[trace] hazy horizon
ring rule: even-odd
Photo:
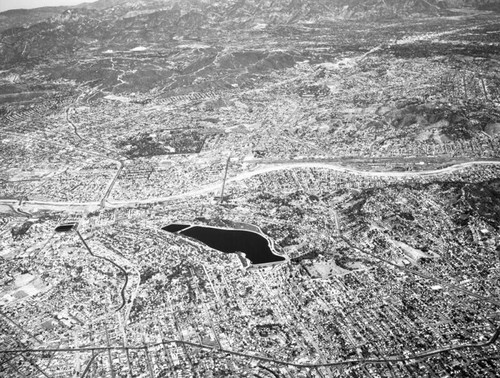
[[[87,2],[93,2],[97,0],[2,0],[0,3],[0,12],[1,12],[13,9],[28,9],[44,7],[53,6],[70,6],[79,4]]]

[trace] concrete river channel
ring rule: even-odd
[[[283,262],[287,260],[284,256],[278,255],[275,250],[273,241],[267,236],[257,227],[252,225],[248,225],[253,230],[245,229],[225,228],[202,225],[192,225],[186,224],[174,223],[161,228],[164,230],[173,233],[186,236],[196,240],[211,248],[224,253],[237,253],[240,257],[244,257],[249,260],[252,266],[257,267],[270,265]],[[242,260],[244,266],[248,265]],[[253,231],[254,229],[259,231]]]

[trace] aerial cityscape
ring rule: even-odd
[[[115,377],[400,378],[500,377],[500,1],[490,0],[99,0],[75,5],[6,10],[0,16],[0,377]]]

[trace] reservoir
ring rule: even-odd
[[[71,222],[69,223],[62,224],[58,225],[55,229],[55,232],[68,232],[72,230],[77,224],[76,222]]]
[[[248,260],[254,265],[270,264],[286,261],[285,257],[276,254],[274,248],[272,240],[262,233],[249,230],[212,227],[210,226],[178,224],[174,223],[162,228],[164,230],[170,232],[187,236],[197,240],[209,247],[225,253],[243,253]]]

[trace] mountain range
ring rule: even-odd
[[[50,7],[27,10],[10,10],[0,14],[0,68],[5,69],[20,64],[35,64],[47,58],[73,56],[77,51],[87,48],[96,49],[135,46],[139,44],[166,44],[174,38],[187,38],[191,40],[210,39],[219,42],[223,35],[230,39],[241,31],[251,32],[276,30],[282,27],[297,27],[343,21],[377,21],[404,20],[405,18],[451,16],[458,14],[465,8],[471,10],[500,11],[500,6],[496,0],[181,0],[101,0],[70,7]]]
[[[478,9],[500,11],[500,3],[496,0],[223,0],[99,0],[91,3],[85,3],[75,6],[45,7],[33,9],[23,9],[11,10],[0,13],[0,30],[6,30],[14,27],[27,26],[45,20],[53,18],[58,19],[63,12],[71,11],[90,16],[95,15],[94,11],[99,11],[99,16],[107,18],[111,17],[128,18],[138,17],[146,13],[152,13],[168,11],[179,17],[185,12],[199,12],[220,23],[227,22],[248,22],[254,20],[263,20],[275,23],[290,23],[320,19],[367,19],[405,17],[419,15],[430,15],[447,14],[454,9],[464,7],[470,7]]]

